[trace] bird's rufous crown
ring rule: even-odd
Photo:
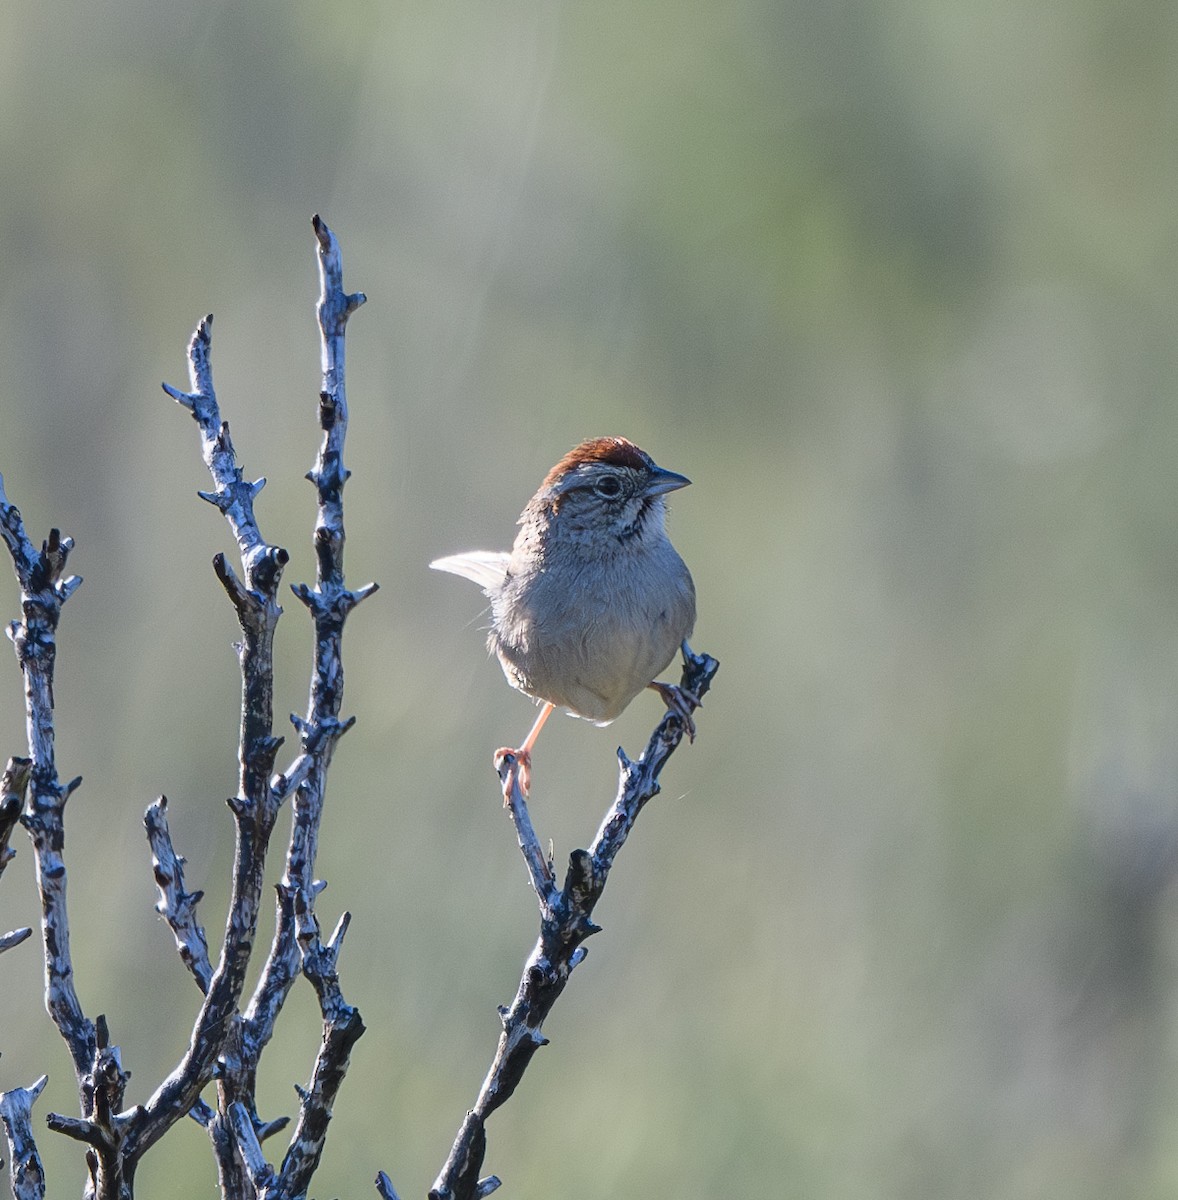
[[[543,483],[542,488],[551,487],[566,474],[580,465],[588,463],[604,463],[638,470],[649,469],[653,464],[649,456],[633,443],[623,437],[600,437],[585,441],[572,449],[550,470]]]

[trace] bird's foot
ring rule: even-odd
[[[703,706],[700,698],[693,693],[678,685],[657,681],[653,681],[647,686],[659,694],[669,710],[680,718],[690,741],[694,741],[696,730],[692,714],[694,709]]]
[[[508,769],[513,771],[518,782],[520,790],[525,799],[530,795],[531,773],[531,751],[526,747],[517,748],[503,747],[495,751],[494,760],[496,771],[502,774],[504,759],[511,758],[514,764]],[[510,785],[505,778],[504,807],[509,807]]]

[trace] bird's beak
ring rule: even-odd
[[[671,471],[655,467],[644,490],[646,495],[659,495],[688,486],[691,482],[687,477]]]

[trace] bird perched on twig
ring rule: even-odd
[[[614,720],[643,688],[652,687],[681,718],[690,737],[695,734],[690,712],[699,701],[676,685],[655,680],[693,631],[696,609],[693,579],[666,534],[664,495],[689,484],[687,477],[658,467],[648,455],[624,437],[602,437],[580,443],[553,467],[519,517],[520,530],[511,552],[475,551],[437,559],[430,567],[472,579],[492,601],[492,622],[487,647],[495,653],[511,686],[543,703],[540,713],[522,746],[508,751],[521,763],[521,785],[528,792],[531,750],[542,727],[555,706],[604,726]]]

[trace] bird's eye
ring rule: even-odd
[[[622,490],[621,482],[613,475],[600,478],[594,485],[594,490],[597,495],[606,499],[612,499],[618,497]]]

